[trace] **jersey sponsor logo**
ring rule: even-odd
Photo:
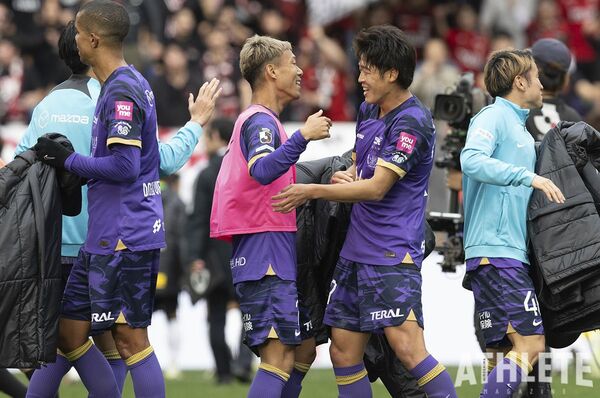
[[[491,132],[481,128],[478,128],[473,132],[474,136],[478,136],[483,138],[489,141],[492,141],[494,137]]]
[[[517,148],[522,148],[526,146],[526,144],[523,144],[517,143]]]
[[[273,140],[273,135],[270,129],[266,128],[261,128],[259,131],[259,140],[261,144],[268,144],[272,142]]]
[[[84,115],[68,114],[53,114],[49,116],[51,121],[57,123],[62,123],[85,124],[89,124],[90,120],[89,121],[89,116]]]
[[[303,324],[307,332],[313,329],[312,321],[309,321],[304,323]]]
[[[114,320],[116,319],[113,317],[111,312],[105,312],[103,313],[92,313],[91,318],[92,316],[92,322],[104,322]]]
[[[239,257],[233,258],[230,260],[230,267],[231,269],[244,266],[246,265],[246,258],[242,256],[243,257]]]
[[[488,311],[484,311],[479,313],[479,315],[480,329],[483,330],[487,329],[492,328],[493,324],[492,326],[491,313]]]
[[[145,90],[145,94],[148,102],[151,107],[155,106],[154,105],[154,95],[152,91],[150,90]]]
[[[243,314],[242,317],[243,327],[245,332],[252,331],[253,329],[253,325],[251,319],[251,315],[249,314]]]
[[[152,229],[153,234],[154,234],[158,233],[161,229],[162,227],[164,230],[164,224],[161,219],[158,219],[154,222],[153,227],[153,231]]]
[[[160,181],[152,181],[154,182],[147,183],[143,183],[143,191],[144,197],[149,197],[159,195],[161,195],[161,190]]]
[[[131,130],[132,126],[128,122],[124,121],[118,121],[115,126],[116,130],[119,135],[128,135]]]
[[[374,320],[388,319],[395,318],[399,318],[404,316],[404,314],[400,313],[400,309],[396,308],[394,311],[393,309],[387,310],[383,310],[370,312],[373,321]]]
[[[39,127],[43,129],[44,128],[47,126],[50,119],[50,115],[48,111],[47,110],[43,110],[45,111],[41,112],[37,119],[37,123]]]
[[[408,154],[412,153],[415,147],[417,142],[417,138],[415,136],[405,132],[401,132],[400,136],[397,141],[396,148],[397,149]]]
[[[120,120],[126,120],[131,121],[133,117],[133,102],[127,101],[115,101],[115,119]]]

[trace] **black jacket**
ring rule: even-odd
[[[536,286],[548,342],[550,346],[558,347],[570,344],[581,332],[600,328],[600,222],[598,210],[600,206],[600,177],[597,171],[600,167],[600,133],[584,122],[563,122],[547,133],[541,145],[536,166],[536,173],[553,181],[567,198],[564,204],[550,203],[542,191],[534,189],[528,209],[528,231],[531,243],[532,272]]]
[[[229,297],[223,297],[223,301],[233,299],[233,285],[229,263],[231,258],[232,250],[231,244],[222,240],[210,239],[210,217],[216,180],[223,159],[223,155],[214,155],[209,160],[208,166],[200,172],[196,180],[193,203],[193,211],[188,220],[188,264],[192,261],[199,259],[204,260],[207,268],[210,273],[210,279],[208,288],[204,295],[208,295],[218,287],[225,287],[229,293]],[[189,289],[194,303],[201,298]]]
[[[0,367],[17,368],[38,367],[41,363],[54,362],[56,353],[59,309],[62,296],[61,267],[61,213],[73,216],[81,211],[81,180],[67,172],[57,172],[51,167],[35,161],[35,152],[29,149],[0,170]]]

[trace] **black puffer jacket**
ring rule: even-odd
[[[54,168],[36,161],[34,150],[28,150],[0,170],[0,367],[17,368],[38,367],[41,363],[54,362],[56,353],[59,309],[62,296],[61,267],[61,213],[70,216],[78,214],[81,209],[81,179],[63,171],[57,173]],[[67,146],[71,145],[65,137],[56,139]]]
[[[550,203],[541,190],[534,190],[530,201],[528,213],[528,230],[531,242],[532,271],[540,304],[548,342],[553,347],[567,346],[582,332],[600,328],[600,220],[598,212],[600,201],[600,176],[596,170],[600,168],[600,133],[584,122],[563,122],[547,133],[541,145],[536,166],[536,173],[551,180],[561,189],[566,199],[564,204]]]

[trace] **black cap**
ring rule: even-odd
[[[550,38],[545,38],[536,41],[531,48],[532,54],[536,61],[546,65],[551,66],[565,72],[568,72],[571,62],[571,53],[564,43],[558,40]]]

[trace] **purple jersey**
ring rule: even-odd
[[[109,145],[128,145],[137,147],[141,149],[140,174],[134,182],[117,183],[98,179],[93,179],[88,182],[89,217],[87,238],[85,244],[85,251],[94,254],[109,254],[114,252],[120,240],[130,251],[143,251],[165,247],[162,203],[159,179],[159,158],[156,115],[153,92],[144,77],[131,66],[124,66],[115,70],[103,84],[93,120],[91,153],[93,157],[104,157],[110,155]]]
[[[277,276],[284,280],[296,280],[296,257],[295,232],[264,232],[255,234],[235,235],[233,241],[233,254],[230,264],[234,283],[262,279],[265,275],[270,265]],[[256,113],[247,120],[242,127],[240,143],[243,154],[248,162],[249,169],[256,160],[273,152],[281,145],[276,124],[272,117],[264,113]]]
[[[374,265],[393,265],[401,263],[413,263],[420,267],[423,258],[424,244],[424,222],[428,181],[434,160],[435,131],[430,113],[414,95],[383,117],[379,119],[379,106],[372,104],[362,103],[358,114],[356,129],[355,156],[356,174],[358,179],[367,179],[372,177],[377,165],[387,168],[397,173],[400,177],[381,201],[370,201],[360,202],[353,205],[349,230],[340,256],[351,261]]]

